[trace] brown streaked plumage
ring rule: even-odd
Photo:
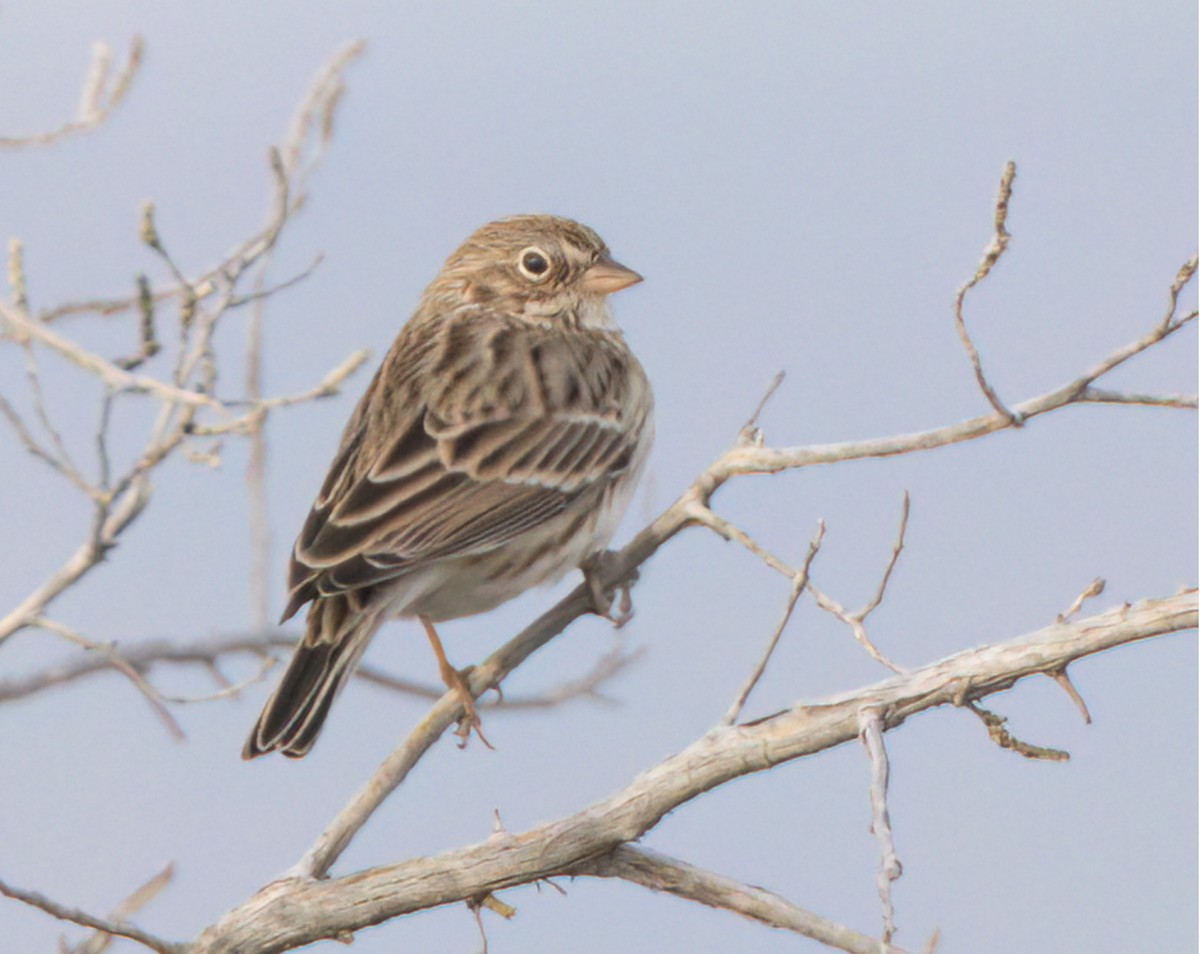
[[[630,497],[652,441],[652,399],[649,381],[610,318],[605,296],[641,280],[637,274],[613,261],[599,235],[581,224],[549,215],[527,215],[501,220],[480,228],[450,257],[390,349],[344,431],[340,448],[293,549],[285,620],[309,603],[307,631],[244,748],[245,759],[276,750],[300,758],[310,749],[337,693],[381,623],[390,616],[420,617],[438,655],[443,678],[463,696],[466,732],[479,720],[459,675],[446,663],[432,623],[488,611],[536,584],[554,582],[607,544]]]

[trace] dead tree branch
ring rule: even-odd
[[[130,45],[130,51],[124,65],[114,73],[112,66],[112,52],[108,44],[101,41],[94,44],[91,63],[82,89],[76,118],[50,131],[19,136],[0,136],[0,147],[17,148],[50,144],[74,134],[92,130],[107,120],[124,99],[141,65],[144,49],[143,39],[135,34]]]
[[[0,894],[34,907],[56,918],[74,923],[109,936],[127,938],[161,954],[183,954],[187,949],[186,945],[165,941],[122,921],[112,921],[95,917],[82,911],[56,902],[38,892],[16,888],[0,881]]]
[[[0,643],[40,619],[59,596],[97,566],[150,501],[152,471],[174,455],[210,465],[219,459],[219,446],[195,447],[196,437],[227,433],[258,435],[270,410],[331,396],[366,357],[361,351],[352,355],[315,387],[294,396],[261,397],[253,374],[246,399],[222,399],[217,389],[220,368],[211,343],[219,323],[228,311],[252,300],[259,306],[265,296],[289,285],[290,281],[269,289],[261,283],[252,296],[239,292],[239,281],[268,260],[290,217],[304,205],[304,187],[327,145],[340,92],[342,72],[362,49],[362,44],[349,44],[323,70],[315,91],[301,106],[300,130],[319,126],[321,135],[289,139],[286,163],[277,149],[271,152],[272,185],[267,223],[214,268],[193,279],[174,258],[161,234],[152,202],[142,207],[140,238],[170,273],[177,310],[178,337],[171,354],[162,354],[170,369],[166,374],[145,373],[143,365],[166,350],[156,336],[155,296],[144,277],[126,304],[140,310],[140,349],[132,359],[109,360],[49,325],[46,315],[31,311],[20,242],[11,244],[8,271],[12,302],[0,302],[0,345],[8,340],[25,350],[33,413],[46,437],[41,440],[9,399],[0,396],[0,411],[26,450],[52,467],[90,499],[94,512],[87,537],[65,563],[0,620]],[[102,386],[100,422],[95,438],[99,477],[90,480],[75,463],[46,412],[33,349],[49,352],[79,368]],[[159,410],[139,457],[119,472],[108,453],[108,436],[117,400],[131,394],[156,400]],[[117,79],[103,103],[101,92],[87,98],[100,118],[119,102],[142,54],[139,40],[126,70]],[[95,90],[105,89],[107,66],[98,70]]]
[[[778,929],[788,930],[852,954],[905,954],[903,949],[851,929],[799,907],[775,893],[753,885],[747,885],[646,848],[624,845],[599,858],[580,865],[573,873],[578,876],[612,877],[731,912]]]
[[[684,750],[637,776],[627,787],[569,817],[517,834],[497,831],[484,842],[451,851],[326,880],[287,876],[269,885],[202,933],[188,954],[248,949],[267,954],[284,951],[321,939],[339,937],[398,916],[441,905],[465,901],[573,871],[576,867],[643,836],[669,813],[696,796],[734,779],[856,739],[864,706],[879,710],[884,730],[893,731],[913,715],[944,705],[960,705],[1008,688],[1030,675],[1059,670],[1075,660],[1136,641],[1197,627],[1197,591],[1188,592],[1120,607],[1074,622],[1057,623],[1007,642],[961,652],[932,664],[849,693],[792,708],[751,723],[714,728]],[[519,656],[524,649],[511,644],[500,652]]]

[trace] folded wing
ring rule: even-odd
[[[290,598],[284,619],[311,599],[388,582],[431,562],[480,553],[499,547],[562,513],[580,495],[597,492],[630,466],[649,412],[648,391],[642,371],[623,346],[602,335],[584,345],[507,317],[470,311],[448,319],[445,326],[409,326],[400,336],[350,422],[337,457],[295,545],[289,576]],[[397,381],[388,369],[400,363],[418,369],[408,380]],[[645,399],[630,390],[642,387]]]

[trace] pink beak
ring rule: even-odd
[[[607,257],[603,257],[584,272],[581,281],[581,285],[584,291],[592,294],[605,295],[624,289],[643,280],[641,275]]]

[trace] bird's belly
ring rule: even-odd
[[[622,516],[635,480],[620,480],[607,488],[601,506],[576,506],[535,529],[517,537],[495,550],[429,565],[396,581],[391,601],[391,616],[424,616],[435,622],[468,616],[489,611],[533,587],[556,582],[609,542]]]

